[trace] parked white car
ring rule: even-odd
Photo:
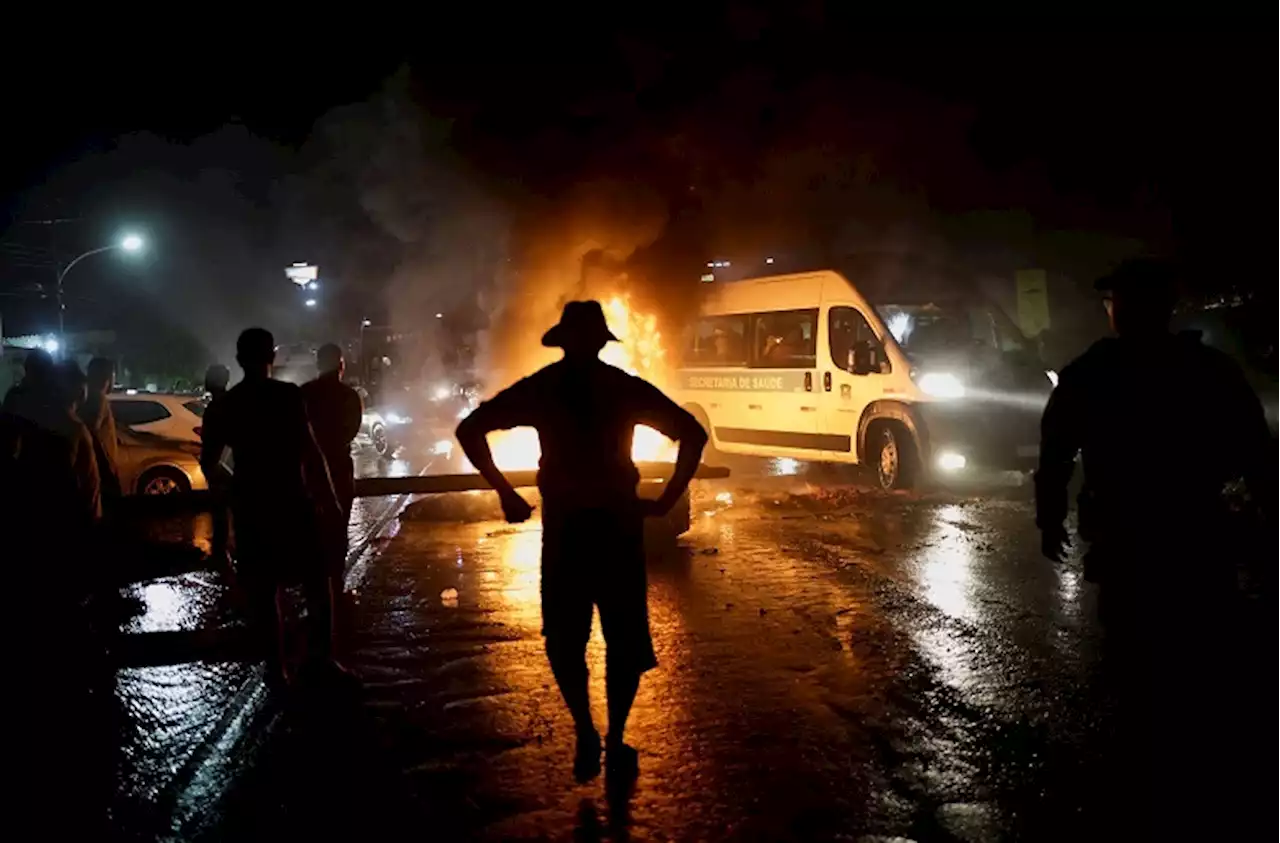
[[[125,495],[158,495],[180,493],[207,488],[207,483],[199,464],[200,445],[196,443],[135,430],[121,426],[117,428],[118,449],[118,467],[122,489]]]
[[[203,413],[207,403],[203,397],[191,395],[157,394],[142,392],[129,391],[112,393],[108,396],[117,426],[140,432],[186,442],[200,442],[200,431]]]

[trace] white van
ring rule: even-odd
[[[956,472],[972,465],[1029,468],[1037,453],[1038,421],[1052,384],[1029,343],[997,307],[975,298],[949,300],[938,295],[908,297],[899,286],[893,302],[869,302],[845,276],[829,270],[722,283],[710,290],[697,323],[687,332],[675,398],[699,419],[711,435],[711,447],[723,453],[871,465],[882,488],[907,488],[934,472]]]

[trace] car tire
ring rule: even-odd
[[[868,432],[867,455],[868,468],[874,483],[881,490],[888,491],[914,488],[918,479],[918,468],[914,440],[904,427],[891,423],[874,424]]]
[[[376,424],[371,428],[370,435],[370,439],[373,448],[376,454],[381,457],[390,457],[392,449],[390,439],[387,433],[385,426],[381,424]]]
[[[690,493],[687,489],[670,512],[662,517],[646,518],[643,526],[645,547],[651,549],[659,549],[675,545],[680,536],[690,530],[692,511]]]
[[[142,474],[136,484],[136,494],[149,496],[155,495],[181,494],[191,491],[190,481],[184,473],[176,468],[163,466],[151,469]]]

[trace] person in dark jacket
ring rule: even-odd
[[[1202,344],[1198,336],[1169,333],[1175,297],[1172,269],[1156,260],[1132,260],[1098,282],[1116,336],[1098,342],[1062,370],[1043,417],[1039,467],[1036,476],[1037,520],[1046,557],[1061,559],[1066,545],[1067,488],[1078,455],[1085,475],[1080,501],[1080,536],[1091,544],[1085,560],[1089,577],[1103,585],[1103,610],[1123,604],[1128,615],[1156,588],[1184,589],[1199,602],[1208,590],[1220,596],[1233,587],[1234,574],[1228,564],[1208,564],[1193,551],[1217,545],[1227,509],[1223,488],[1239,478],[1255,496],[1274,500],[1275,481],[1271,439],[1262,407],[1238,366],[1224,354]],[[1191,565],[1166,584],[1152,580],[1156,569],[1167,575],[1171,561],[1154,558],[1163,550],[1176,550],[1176,563]],[[1223,434],[1206,443],[1205,414],[1212,408],[1213,428]]]
[[[598,609],[606,643],[606,685],[609,721],[605,747],[609,771],[632,776],[638,756],[624,741],[624,731],[642,674],[657,665],[648,624],[643,529],[643,517],[665,515],[684,494],[697,469],[708,436],[696,419],[647,382],[601,361],[598,356],[607,342],[615,341],[597,301],[577,301],[566,304],[560,322],[543,336],[543,346],[563,348],[563,359],[516,383],[480,405],[457,428],[457,438],[468,458],[497,492],[508,522],[527,521],[533,510],[496,466],[485,436],[492,431],[528,425],[537,430],[542,450],[537,480],[544,507],[541,583],[543,630],[550,666],[575,724],[578,739],[573,771],[581,781],[599,774],[601,741],[591,717],[585,656],[594,608]],[[636,493],[640,476],[631,456],[634,429],[639,423],[654,428],[680,444],[674,473],[658,500],[643,500]]]
[[[15,413],[20,412],[24,401],[41,401],[47,399],[51,392],[55,387],[55,365],[52,356],[42,349],[30,349],[24,359],[24,378],[8,390],[4,398],[3,409]]]
[[[1085,578],[1097,583],[1099,611],[1105,628],[1109,674],[1119,692],[1121,724],[1111,770],[1118,776],[1112,791],[1123,804],[1135,830],[1165,840],[1184,833],[1208,837],[1241,837],[1225,833],[1224,819],[1236,820],[1231,772],[1252,768],[1234,754],[1248,742],[1231,724],[1246,722],[1247,695],[1232,692],[1245,672],[1232,664],[1236,651],[1238,524],[1226,491],[1242,481],[1275,529],[1276,455],[1261,405],[1236,364],[1225,355],[1200,343],[1198,336],[1173,334],[1168,330],[1175,301],[1174,275],[1167,263],[1131,260],[1097,283],[1116,336],[1098,342],[1062,370],[1043,416],[1039,467],[1035,477],[1037,518],[1044,556],[1062,562],[1067,544],[1068,485],[1078,456],[1085,477],[1078,508],[1079,536],[1090,545],[1084,559]]]

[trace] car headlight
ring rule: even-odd
[[[390,425],[401,425],[409,423],[413,420],[408,417],[402,416],[394,412],[388,412],[385,416],[386,423]]]
[[[966,393],[966,389],[964,385],[955,375],[948,373],[931,372],[923,375],[918,379],[918,385],[925,394],[938,398],[953,399],[963,398]]]
[[[1045,371],[1045,373],[1047,378],[1053,387],[1056,388],[1059,382],[1059,378],[1058,374],[1055,370],[1049,369]]]

